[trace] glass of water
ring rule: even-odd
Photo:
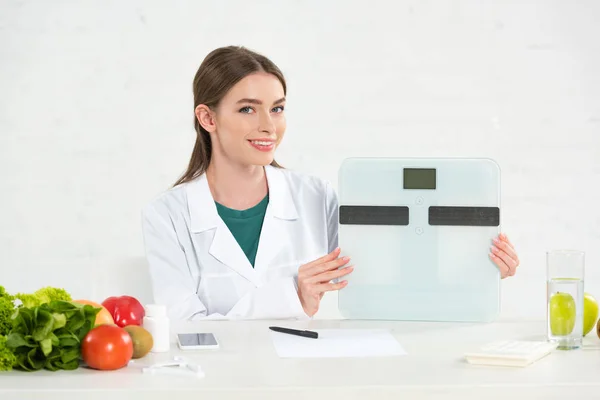
[[[582,344],[583,335],[584,285],[584,274],[585,252],[576,250],[555,250],[546,252],[547,274],[547,340],[558,343],[558,349],[567,350],[580,348]]]

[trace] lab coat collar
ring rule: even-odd
[[[219,215],[206,178],[206,174],[202,174],[187,185],[186,189],[188,206],[188,210],[190,215],[191,231],[194,233],[199,233],[217,227],[219,219]]]
[[[255,262],[254,270],[257,284],[260,284],[261,278],[269,268],[273,259],[287,247],[281,244],[290,242],[290,227],[298,218],[298,214],[292,194],[292,190],[282,170],[278,168],[269,165],[265,167],[266,175],[269,187],[269,202],[264,219],[259,241]]]
[[[265,171],[269,188],[269,203],[272,208],[273,216],[277,218],[288,220],[293,220],[298,218],[298,214],[295,205],[294,199],[291,193],[291,189],[285,178],[283,171],[276,167],[269,165],[265,166]]]
[[[199,233],[216,228],[210,247],[209,253],[224,264],[258,286],[261,282],[261,277],[268,268],[272,260],[283,247],[277,244],[288,239],[285,225],[290,221],[297,219],[298,214],[290,188],[283,172],[276,167],[270,166],[264,166],[269,190],[269,202],[266,212],[260,237],[254,269],[250,264],[243,251],[228,228],[219,215],[213,198],[211,194],[205,173],[187,185],[187,196],[192,232]]]
[[[219,224],[220,218],[206,178],[206,174],[203,174],[188,184],[187,189],[188,210],[190,214],[191,228],[192,232],[197,233],[202,232],[217,227]],[[284,173],[276,167],[266,165],[265,170],[269,193],[269,208],[275,218],[287,220],[293,220],[298,218],[297,209],[288,183],[285,178]]]

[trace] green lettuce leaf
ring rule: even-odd
[[[100,309],[87,305],[83,305],[60,299],[45,302],[33,307],[19,306],[11,318],[13,327],[6,340],[6,348],[12,352],[13,358],[12,363],[14,368],[26,371],[35,371],[44,368],[51,371],[64,369],[69,370],[78,368],[81,357],[81,342],[87,334],[94,326],[96,316]]]

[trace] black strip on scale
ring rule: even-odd
[[[429,206],[429,225],[460,226],[499,226],[499,207],[449,206]]]
[[[351,225],[408,225],[409,221],[409,210],[407,206],[354,206],[342,205],[340,207],[339,214],[340,224]]]

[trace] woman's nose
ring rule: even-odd
[[[272,118],[270,114],[268,113],[260,113],[259,124],[259,131],[263,132],[274,133],[275,133],[276,127]]]

